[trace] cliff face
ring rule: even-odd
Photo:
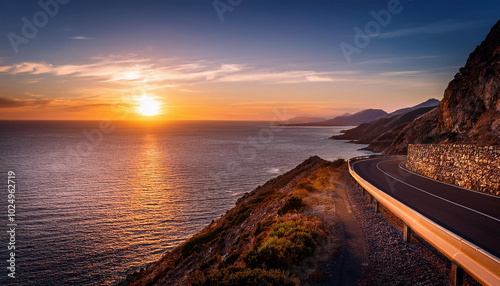
[[[499,118],[500,107],[500,20],[491,30],[485,40],[470,56],[466,64],[449,84],[444,94],[444,98],[442,102],[439,106],[437,129],[438,134],[448,133],[457,134],[456,140],[463,141],[492,141],[497,144],[500,132],[500,116]]]
[[[500,145],[500,21],[495,24],[486,38],[469,57],[466,64],[449,84],[445,91],[443,99],[437,108],[415,119],[397,134],[383,134],[371,143],[368,149],[389,154],[399,154],[406,153],[408,144],[417,143],[471,143],[479,145]],[[390,135],[394,138],[390,144],[378,144],[379,139]]]

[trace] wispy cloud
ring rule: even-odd
[[[354,64],[358,66],[371,65],[389,64],[396,63],[405,63],[418,61],[427,60],[438,58],[438,56],[432,55],[420,55],[422,56],[418,56],[396,57],[385,57],[372,59],[356,63]]]
[[[68,39],[79,40],[91,40],[92,38],[84,36],[73,36],[75,37],[71,37]]]
[[[38,75],[50,80],[48,76],[57,77],[70,77],[93,81],[100,85],[99,89],[83,90],[74,87],[69,92],[74,96],[84,93],[87,97],[91,94],[98,94],[101,99],[109,95],[136,93],[150,93],[167,88],[176,90],[180,92],[192,92],[193,86],[203,84],[246,83],[271,84],[300,84],[304,83],[317,84],[354,83],[361,85],[382,86],[393,86],[397,85],[412,86],[428,86],[432,75],[425,71],[398,71],[375,73],[369,73],[356,70],[339,71],[293,70],[287,70],[287,67],[262,68],[243,64],[227,63],[219,63],[203,60],[179,63],[176,59],[154,60],[135,58],[131,56],[112,56],[105,58],[93,58],[88,63],[61,65],[55,65],[44,62],[26,62],[10,65],[0,66],[0,72],[21,76],[26,75]],[[381,59],[376,61],[384,61],[403,60],[403,58]],[[27,83],[34,78],[26,77]],[[110,88],[110,92],[105,92],[106,87]],[[390,77],[399,77],[397,81]]]
[[[422,26],[396,30],[382,33],[378,34],[377,37],[382,38],[395,38],[408,36],[416,34],[441,34],[461,30],[473,28],[480,25],[482,23],[478,21],[462,22],[448,22],[440,22]]]
[[[195,61],[187,63],[175,64],[158,61],[154,62],[148,59],[137,59],[122,57],[111,57],[107,58],[94,58],[90,63],[80,64],[55,65],[44,62],[24,62],[12,65],[0,66],[0,72],[5,72],[13,75],[24,74],[38,75],[43,74],[50,74],[58,76],[87,77],[95,78],[97,81],[115,83],[132,86],[148,84],[160,87],[174,87],[184,84],[214,83],[221,82],[253,82],[276,83],[326,82],[350,81],[352,76],[358,75],[359,71],[336,71],[292,70],[281,71],[279,66],[272,70],[268,69],[261,69],[241,64],[227,63],[217,63],[205,61]]]
[[[383,76],[391,77],[396,76],[416,76],[425,74],[422,72],[424,71],[413,70],[411,71],[402,71],[390,72],[386,72],[378,73],[378,75]]]
[[[1,96],[0,97],[0,108],[10,108],[27,107],[31,106],[32,107],[38,107],[42,105],[46,105],[50,103],[51,101],[52,100],[44,99],[20,99],[11,97]]]
[[[241,73],[228,75],[217,80],[220,82],[253,82],[276,83],[280,84],[291,83],[321,82],[330,82],[351,81],[352,79],[348,77],[358,72],[351,71],[339,72],[320,72],[309,70],[285,71],[281,72],[263,71],[253,70],[246,73]]]

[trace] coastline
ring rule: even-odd
[[[167,253],[158,261],[148,268],[129,275],[118,285],[203,285],[202,280],[215,279],[213,274],[227,273],[237,267],[241,268],[255,279],[271,280],[290,285],[300,283],[310,278],[309,269],[302,269],[301,264],[304,259],[313,259],[319,253],[323,261],[333,260],[340,247],[338,239],[335,235],[335,224],[333,218],[333,213],[323,214],[325,208],[317,207],[321,204],[325,205],[332,192],[331,187],[345,161],[328,162],[316,156],[308,159],[290,171],[271,180],[240,198],[226,214],[211,223],[198,233],[177,247]],[[276,240],[292,243],[294,250],[289,252],[286,245],[275,244]],[[264,256],[266,265],[259,265]],[[287,232],[284,236],[279,233],[283,231]],[[243,272],[238,270],[238,275]]]
[[[424,241],[416,237],[410,245],[403,241],[400,223],[396,217],[381,206],[381,213],[375,213],[367,198],[363,196],[361,190],[349,175],[345,161],[341,160],[330,162],[315,156],[308,159],[290,171],[273,179],[240,198],[232,209],[189,239],[169,252],[149,267],[128,275],[119,285],[228,285],[253,285],[263,283],[270,285],[380,285],[404,283],[421,284],[447,283],[449,268],[447,260]],[[296,229],[313,235],[312,248],[293,258],[277,241],[292,237],[292,241],[296,241],[294,236],[274,237],[277,228],[293,233]],[[301,204],[290,204],[290,197],[301,198]],[[290,264],[270,263],[290,260]],[[473,279],[467,278],[469,285],[475,285]],[[264,251],[265,255],[259,255],[259,251]]]

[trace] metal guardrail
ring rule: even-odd
[[[408,226],[415,232],[462,269],[479,282],[484,285],[500,285],[500,259],[481,248],[451,232],[437,224],[411,208],[400,202],[391,196],[377,188],[359,176],[352,168],[352,163],[363,159],[376,157],[374,156],[363,156],[352,158],[348,161],[349,171],[352,177],[380,203],[401,219]]]

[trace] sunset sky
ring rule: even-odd
[[[0,119],[82,120],[119,119],[210,120],[267,120],[273,116],[272,110],[286,108],[290,115],[331,117],[368,108],[381,108],[388,112],[433,98],[441,99],[447,84],[500,17],[500,1],[401,1],[398,6],[396,1],[261,1],[243,0],[189,1],[116,1],[40,0],[47,5],[45,9],[35,1],[0,0]],[[389,4],[399,12],[391,14],[384,26],[377,24],[381,32],[369,34],[367,44],[356,46],[356,27],[368,34],[365,27],[375,27],[373,13],[388,9]],[[139,115],[137,109],[142,97],[160,104],[160,114],[152,116]],[[348,60],[341,49],[342,42],[356,48]]]

